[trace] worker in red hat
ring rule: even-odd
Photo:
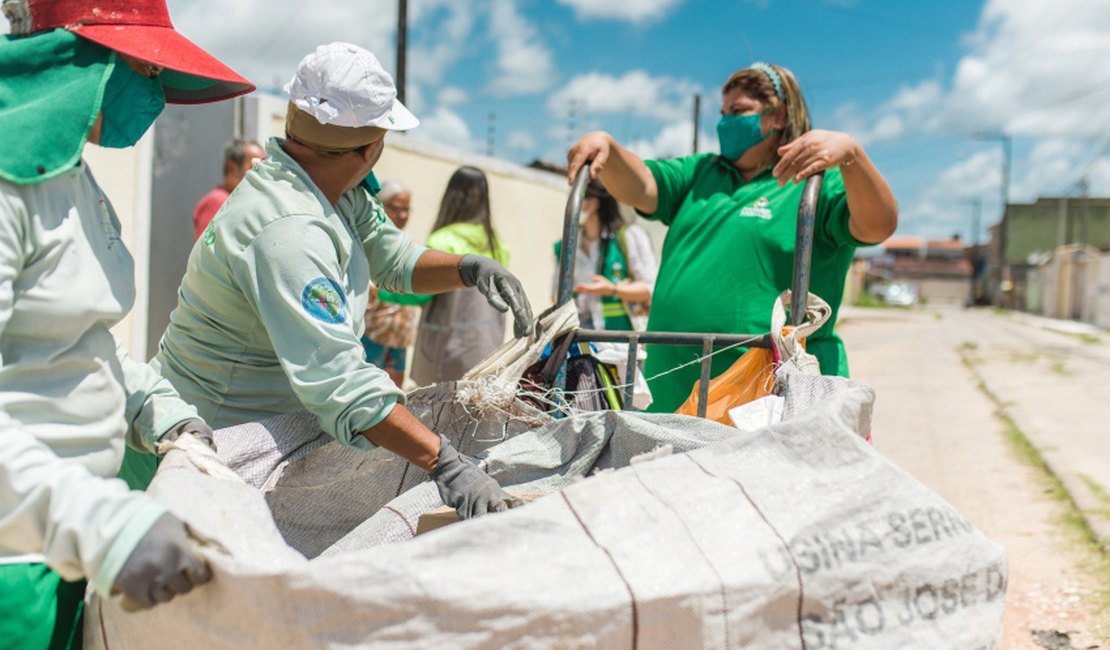
[[[227,99],[253,90],[253,85],[174,31],[163,0],[4,0],[3,9],[12,26],[12,35],[0,36],[0,295],[0,646],[23,648],[81,647],[80,621],[86,580],[102,595],[121,592],[139,606],[151,606],[187,592],[211,576],[187,525],[145,495],[116,478],[126,445],[153,452],[158,441],[194,444],[184,433],[211,445],[211,429],[165,380],[121,351],[109,330],[128,313],[135,299],[132,259],[120,237],[120,220],[81,156],[86,141],[117,149],[134,146],[168,102],[199,103]]]

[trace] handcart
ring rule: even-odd
[[[631,408],[634,385],[638,370],[637,355],[640,344],[702,347],[697,413],[698,417],[705,417],[709,390],[712,355],[715,348],[742,345],[749,347],[772,348],[771,334],[745,334],[670,332],[649,332],[585,329],[577,329],[572,333],[576,342],[596,342],[627,343],[628,349],[622,404],[624,411]],[[797,326],[804,317],[808,300],[815,215],[823,175],[823,171],[806,180],[799,206],[789,314],[791,323]],[[576,175],[565,211],[562,241],[560,253],[558,287],[555,308],[561,307],[573,298],[575,258],[577,254],[581,206],[589,179],[590,164],[586,162]],[[560,371],[555,389],[562,392],[565,372]]]

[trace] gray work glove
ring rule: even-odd
[[[172,442],[178,439],[182,433],[188,433],[203,442],[215,452],[217,450],[213,430],[202,420],[198,418],[190,418],[175,425],[159,438],[159,442]]]
[[[119,590],[141,607],[149,608],[191,591],[193,587],[209,581],[212,576],[206,562],[193,551],[185,523],[173,515],[165,512],[154,524],[131,553],[117,576],[113,591]]]
[[[492,512],[500,512],[522,504],[522,502],[503,491],[496,481],[487,474],[470,459],[461,455],[445,437],[441,436],[441,446],[439,452],[437,465],[431,475],[445,504],[454,508],[462,520]]]
[[[514,335],[518,338],[530,335],[533,328],[533,319],[531,307],[519,280],[499,263],[487,257],[471,254],[462,256],[459,266],[460,277],[465,286],[477,288],[487,299],[491,306],[503,313],[511,309],[514,317]]]

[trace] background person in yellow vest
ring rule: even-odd
[[[658,269],[649,238],[642,228],[624,223],[617,202],[598,179],[594,179],[588,184],[581,210],[583,219],[579,233],[579,249],[576,254],[573,279],[575,299],[582,327],[589,329],[634,330],[631,318],[647,315]],[[561,241],[555,243],[556,270],[554,285],[558,283],[558,263],[562,245]],[[629,308],[637,312],[631,317],[628,312]]]
[[[609,191],[620,201],[669,226],[653,298],[648,330],[763,334],[769,330],[771,310],[777,296],[791,285],[797,212],[804,178],[825,170],[816,217],[811,290],[832,305],[832,318],[807,341],[807,349],[819,359],[823,374],[849,374],[844,347],[834,328],[848,269],[857,247],[882,242],[897,226],[897,206],[891,190],[858,141],[845,133],[812,129],[801,90],[793,74],[779,66],[758,62],[731,75],[722,88],[722,115],[718,127],[721,154],[702,154],[660,161],[644,161],[619,145],[609,133],[595,132],[582,137],[568,152],[570,180],[586,161],[592,161],[591,174],[602,179]],[[696,363],[650,381],[654,411],[673,411],[686,399],[699,373]],[[701,350],[678,347],[650,346],[644,373],[650,378],[697,359]],[[736,349],[714,356],[713,375],[724,372],[744,350]]]
[[[0,645],[13,648],[80,647],[80,613],[87,579],[101,596],[120,590],[140,605],[151,606],[187,592],[210,577],[208,567],[192,548],[185,524],[141,492],[132,491],[116,477],[126,444],[153,452],[155,443],[189,432],[211,444],[211,430],[162,378],[120,350],[109,329],[125,316],[135,300],[132,258],[122,243],[117,215],[81,157],[86,141],[120,149],[137,143],[167,102],[193,103],[221,100],[251,91],[253,86],[178,34],[172,26],[163,0],[44,0],[25,3],[8,1],[3,4],[14,34],[0,37],[0,196]]]
[[[504,317],[473,289],[458,289],[435,297],[425,307],[420,321],[414,352],[412,378],[420,385],[457,380],[504,341]],[[508,265],[510,251],[498,238],[492,224],[487,177],[479,168],[463,166],[452,175],[442,198],[436,222],[426,243],[428,248],[456,255],[471,255],[492,259],[500,265]]]
[[[388,219],[380,203],[371,197],[366,185],[377,185],[370,172],[384,151],[387,131],[414,128],[419,122],[397,98],[393,80],[370,51],[345,42],[319,46],[301,61],[287,91],[286,139],[273,138],[266,144],[266,158],[252,167],[192,250],[174,311],[153,364],[214,427],[221,428],[304,409],[314,414],[323,430],[343,444],[360,450],[378,444],[431,473],[445,502],[465,517],[508,508],[514,501],[474,463],[461,457],[446,439],[427,429],[403,407],[405,395],[384,372],[366,361],[360,339],[371,282],[384,289],[400,293],[437,293],[471,286],[494,309],[513,312],[516,335],[531,333],[531,310],[519,281],[494,260],[474,255],[452,255],[418,247]]]

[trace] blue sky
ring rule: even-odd
[[[661,157],[691,152],[693,94],[701,93],[700,148],[715,149],[720,84],[731,72],[760,59],[790,67],[800,79],[816,127],[846,131],[860,140],[892,185],[901,207],[900,233],[971,239],[973,201],[980,201],[984,228],[1000,216],[1001,146],[976,134],[1005,132],[1013,136],[1011,201],[1031,201],[1042,195],[1076,195],[1080,178],[1087,178],[1093,195],[1110,195],[1110,81],[1110,3],[1105,0],[528,0],[409,0],[408,104],[424,122],[411,135],[485,154],[490,113],[495,116],[494,155],[524,164],[538,158],[562,162],[570,140],[592,129],[605,129],[642,156]],[[177,29],[267,89],[288,79],[300,58],[318,44],[338,40],[357,43],[376,53],[388,69],[394,70],[395,0],[316,0],[283,4],[265,0],[167,0]]]

